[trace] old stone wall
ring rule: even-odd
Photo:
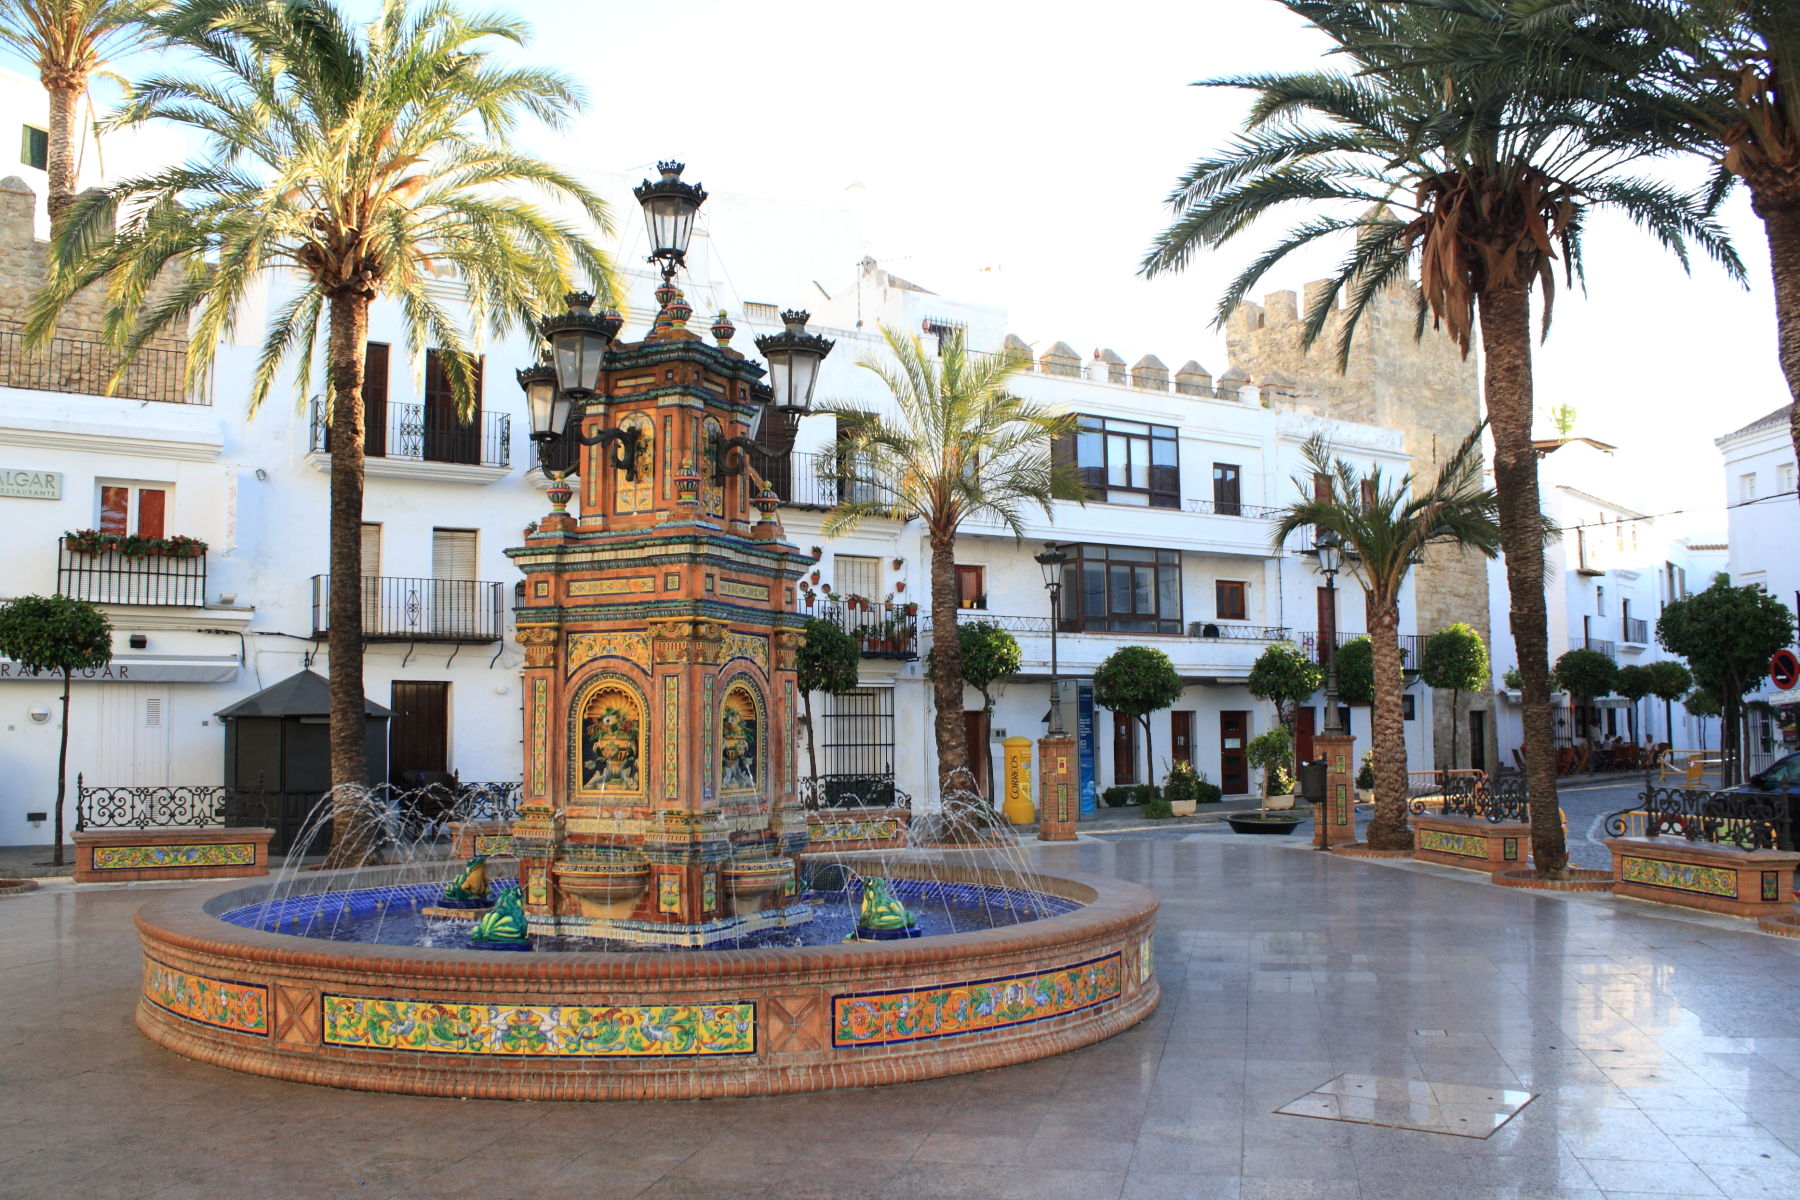
[[[65,308],[50,346],[27,354],[22,340],[31,302],[47,277],[46,243],[36,238],[33,221],[35,194],[16,176],[0,180],[0,386],[70,393],[106,394],[119,360],[98,342],[107,298],[101,288],[91,288],[73,298]],[[186,364],[186,345],[184,337],[162,337],[144,349],[112,392],[131,399],[179,402],[191,399],[183,381]]]
[[[1315,281],[1300,298],[1290,290],[1266,295],[1262,304],[1242,303],[1227,322],[1227,343],[1231,366],[1261,388],[1267,405],[1401,430],[1416,473],[1428,480],[1481,419],[1477,369],[1449,337],[1428,327],[1422,339],[1416,337],[1417,290],[1409,284],[1396,285],[1371,302],[1356,326],[1346,367],[1338,370],[1338,348],[1342,325],[1341,307],[1309,351],[1303,344],[1304,315],[1325,284]],[[1428,634],[1458,620],[1474,627],[1492,647],[1485,564],[1480,555],[1457,547],[1433,547],[1413,575],[1418,633]],[[1470,765],[1470,717],[1461,716],[1456,764],[1451,762],[1451,697],[1444,693],[1432,706],[1436,764],[1410,764],[1416,769]],[[1463,694],[1463,710],[1480,714],[1487,770],[1498,767],[1492,693]]]

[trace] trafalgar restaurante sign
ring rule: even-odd
[[[240,665],[235,657],[212,658],[197,657],[182,659],[114,659],[108,666],[72,671],[71,679],[84,682],[227,682],[237,679]],[[48,671],[33,673],[14,660],[0,658],[0,682],[56,682],[61,680],[60,672]]]
[[[5,467],[0,467],[0,497],[60,500],[62,475],[58,472]]]

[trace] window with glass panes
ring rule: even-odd
[[[1063,460],[1074,463],[1091,498],[1111,503],[1177,509],[1181,500],[1176,427],[1084,415],[1079,418],[1076,434],[1059,440],[1058,451]]]
[[[1174,634],[1182,632],[1180,556],[1177,551],[1091,545],[1064,547],[1069,556],[1064,568],[1062,599],[1064,630]]]

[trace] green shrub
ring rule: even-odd
[[[1163,797],[1171,803],[1191,801],[1197,799],[1197,786],[1200,780],[1192,764],[1185,761],[1177,761],[1171,768],[1165,779],[1162,790]]]
[[[1222,798],[1222,790],[1217,786],[1201,778],[1196,785],[1196,802],[1203,804],[1220,802]]]
[[[1101,794],[1102,801],[1109,807],[1122,807],[1134,801],[1135,788],[1127,785],[1120,785],[1104,789]]]
[[[1141,805],[1146,805],[1161,799],[1161,792],[1156,786],[1148,784],[1140,784],[1131,788],[1132,796],[1132,802]]]
[[[1355,781],[1355,785],[1359,790],[1372,791],[1376,786],[1373,768],[1373,755],[1371,751],[1365,753],[1362,759],[1360,768]]]
[[[1167,819],[1174,815],[1172,806],[1168,798],[1153,789],[1146,789],[1151,792],[1150,796],[1142,801],[1142,811],[1144,816],[1151,819]]]

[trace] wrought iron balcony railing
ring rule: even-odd
[[[73,394],[106,395],[109,381],[118,364],[118,354],[106,345],[97,332],[61,328],[46,346],[34,352],[26,348],[22,323],[0,320],[0,386]],[[140,351],[112,393],[117,398],[168,403],[210,405],[212,399],[205,392],[190,393],[185,386],[186,350],[151,346]]]
[[[1622,619],[1623,630],[1621,640],[1627,643],[1645,645],[1649,644],[1649,625],[1646,619],[1626,617]]]
[[[1427,636],[1422,635],[1399,635],[1398,640],[1403,658],[1403,670],[1409,674],[1418,672]],[[1307,631],[1298,634],[1298,642],[1302,650],[1315,662],[1323,663],[1325,659],[1320,657],[1325,638],[1317,631]],[[1332,639],[1333,649],[1340,648],[1352,639],[1370,636],[1366,633],[1346,632],[1337,632]]]
[[[916,605],[873,602],[854,603],[843,601],[824,605],[808,614],[834,623],[857,640],[863,657],[909,659],[917,658],[920,620]]]
[[[172,557],[164,554],[126,555],[112,549],[92,554],[74,549],[67,537],[59,538],[58,593],[97,604],[197,607],[206,604],[207,560],[205,552],[189,557]]]
[[[1615,657],[1617,649],[1616,643],[1611,640],[1588,636],[1584,636],[1583,641],[1584,648],[1597,651],[1611,657]]]
[[[425,404],[379,404],[376,419],[365,424],[365,457],[505,468],[510,464],[510,414],[483,410],[466,423],[450,415],[427,411]],[[311,408],[311,451],[330,453],[330,430],[323,404],[315,401]]]
[[[400,641],[493,642],[504,636],[504,588],[500,582],[404,577],[366,577],[362,580],[361,607],[364,640],[371,641]],[[313,636],[324,636],[329,630],[329,574],[312,576]]]
[[[1214,515],[1263,519],[1271,519],[1281,515],[1282,509],[1253,505],[1237,501],[1202,499],[1187,499],[1182,504],[1183,511],[1203,515]]]

